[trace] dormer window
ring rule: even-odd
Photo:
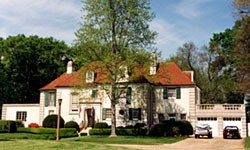
[[[129,77],[128,72],[128,68],[125,66],[120,66],[118,71],[117,82],[126,82],[127,81]]]
[[[94,82],[94,72],[92,71],[87,71],[86,74],[86,83],[90,83]]]

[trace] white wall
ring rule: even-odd
[[[160,86],[156,88],[156,97],[157,103],[156,112],[159,113],[163,113],[165,117],[169,113],[179,113],[186,114],[188,118],[190,109],[189,111],[190,105],[189,107],[190,101],[190,89],[195,88],[195,87],[184,86],[180,88],[181,92],[181,97],[180,99],[172,98],[167,99],[163,99],[163,87]]]
[[[6,120],[16,120],[16,112],[19,111],[25,111],[27,112],[27,116],[26,121],[23,122],[26,128],[30,123],[35,123],[39,124],[39,104],[4,104],[5,105],[2,107],[6,107]]]

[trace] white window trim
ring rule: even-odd
[[[87,71],[86,74],[86,83],[93,83],[94,81],[94,72],[92,71]]]

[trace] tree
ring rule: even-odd
[[[149,58],[149,54],[144,50],[152,48],[156,34],[149,29],[149,22],[154,18],[154,14],[149,12],[150,9],[148,0],[84,0],[83,10],[85,14],[83,17],[84,21],[80,29],[76,33],[75,45],[78,52],[75,53],[79,56],[76,60],[82,63],[82,66],[94,61],[100,61],[104,68],[108,71],[108,75],[106,78],[110,80],[110,88],[103,87],[110,98],[112,114],[111,136],[116,136],[115,129],[116,120],[115,106],[120,94],[116,94],[116,90],[120,83],[117,83],[126,71],[130,72],[137,63],[146,63]]]
[[[47,84],[52,80],[61,74],[65,69],[66,64],[69,59],[70,52],[68,46],[63,42],[58,41],[52,38],[41,38],[37,36],[31,36],[27,37],[23,35],[19,35],[15,36],[10,36],[6,39],[1,41],[0,48],[0,54],[1,58],[0,67],[0,71],[1,81],[5,83],[0,84],[0,98],[3,102],[12,103],[35,103],[39,102],[39,89]]]
[[[235,40],[234,44],[235,44],[233,51],[233,52],[237,58],[237,62],[236,66],[238,74],[238,81],[240,82],[240,86],[242,93],[249,93],[250,91],[250,60],[250,40],[249,36],[250,32],[250,25],[249,27],[250,21],[250,17],[247,16],[237,21],[236,22],[233,28],[235,33],[235,37],[234,35]]]
[[[237,11],[235,14],[238,16],[242,17],[247,16],[249,16],[250,14],[250,0],[234,0],[233,2],[234,6]]]

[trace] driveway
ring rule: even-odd
[[[231,139],[215,138],[211,139],[203,138],[197,139],[193,138],[189,138],[182,141],[175,143],[171,144],[157,145],[114,145],[112,146],[117,146],[128,147],[133,149],[142,150],[244,150],[244,144],[243,139]]]

